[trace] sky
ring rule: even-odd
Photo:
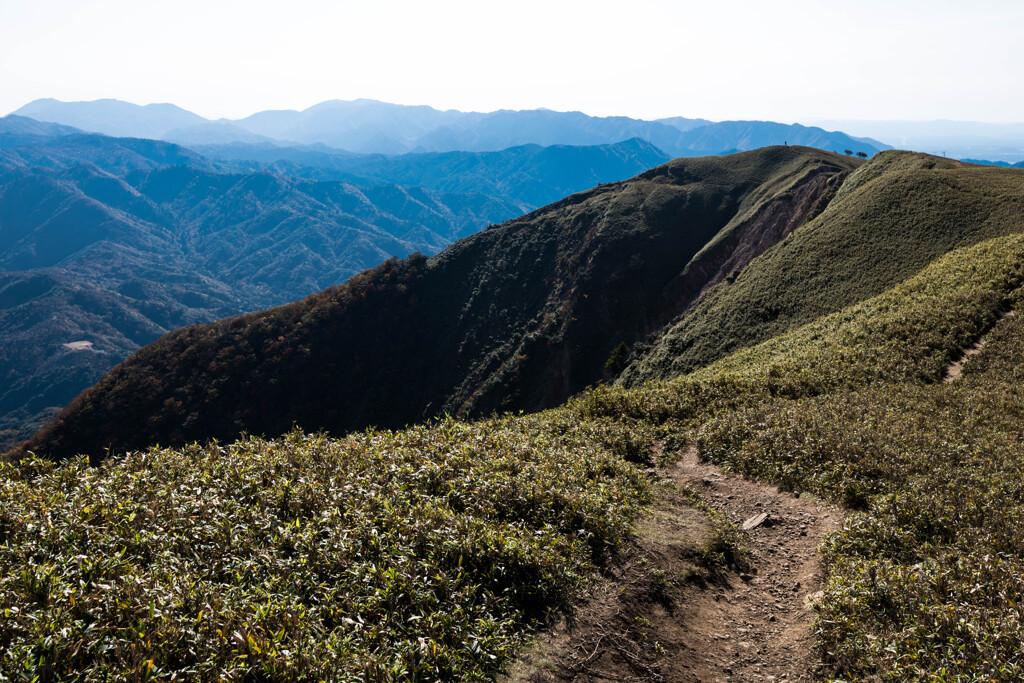
[[[272,0],[0,0],[0,116],[37,98],[50,97],[66,101],[116,98],[140,104],[171,102],[209,118],[240,118],[264,109],[302,109],[325,100],[363,98],[468,111],[540,108],[650,119],[668,116],[713,119],[760,119],[793,122],[821,119],[1023,121],[1024,117],[1024,0],[846,0],[706,1],[668,0],[519,0],[512,2],[477,0]]]

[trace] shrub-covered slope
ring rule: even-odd
[[[294,432],[283,439],[150,450],[89,468],[84,457],[61,465],[35,459],[0,467],[0,609],[0,672],[12,678],[126,680],[160,677],[318,680],[477,679],[492,675],[522,641],[524,629],[570,608],[586,578],[618,548],[652,491],[632,462],[648,459],[653,438],[670,450],[692,441],[707,458],[797,492],[812,492],[849,506],[847,523],[822,546],[829,587],[815,599],[819,654],[834,680],[1009,681],[1021,679],[1024,548],[1021,543],[1024,425],[1024,317],[1006,315],[1022,305],[1024,235],[1014,234],[952,251],[896,287],[672,382],[595,389],[555,411],[465,424],[449,420],[396,433],[371,431],[336,440]],[[977,340],[984,342],[957,382],[941,383],[947,364]]]
[[[823,660],[846,679],[1012,681],[1024,676],[1022,621],[1024,546],[1021,542],[1024,493],[1024,395],[1019,386],[1024,367],[1024,331],[1019,314],[1024,276],[1024,241],[1019,234],[952,252],[901,288],[718,364],[716,371],[766,377],[770,383],[793,381],[786,391],[777,390],[739,410],[721,413],[700,425],[695,438],[705,456],[793,490],[809,490],[859,509],[822,548],[830,583],[818,606],[817,628]],[[940,382],[950,361],[979,339],[981,352],[967,360],[961,380]]]
[[[695,443],[703,457],[797,493],[810,491],[851,508],[843,529],[827,538],[822,550],[829,586],[816,601],[819,655],[836,680],[933,681],[1015,681],[1024,676],[1022,615],[1024,562],[1021,528],[1024,518],[1024,397],[1019,380],[1024,374],[1024,317],[1008,313],[1020,310],[1024,280],[1024,223],[1018,223],[1018,233],[956,250],[933,262],[914,278],[878,296],[825,317],[669,383],[653,382],[634,389],[615,387],[591,392],[573,407],[580,416],[613,416],[660,431],[667,445]],[[973,344],[982,348],[966,362],[961,380],[943,382],[948,365]]]
[[[622,382],[633,386],[651,378],[671,378],[707,364],[735,349],[764,340],[879,293],[909,277],[938,256],[954,248],[996,236],[1019,231],[1024,208],[1024,173],[1011,169],[987,168],[909,152],[882,152],[851,175],[826,211],[707,296],[700,304],[662,334],[623,375]]]
[[[391,262],[306,300],[268,311],[177,331],[136,354],[87,391],[32,441],[28,448],[60,458],[86,451],[97,458],[107,451],[215,437],[228,440],[242,432],[279,435],[295,425],[339,433],[370,424],[398,426],[446,412],[469,415],[500,409],[536,409],[552,406],[602,377],[606,360],[615,346],[644,337],[689,304],[709,284],[754,257],[820,209],[856,160],[805,148],[777,147],[724,157],[677,160],[624,182],[601,186],[461,241],[430,261],[421,257]]]
[[[266,680],[315,681],[484,680],[509,658],[529,627],[566,613],[592,573],[615,553],[649,494],[644,476],[623,458],[645,455],[646,443],[634,442],[630,430],[605,420],[577,421],[558,413],[529,419],[497,419],[469,425],[449,420],[399,433],[364,432],[340,441],[296,432],[273,442],[253,440],[172,451],[158,448],[92,469],[84,457],[60,466],[37,460],[0,468],[0,677],[4,680]]]

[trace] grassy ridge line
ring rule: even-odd
[[[614,553],[649,494],[642,473],[623,459],[647,457],[648,435],[605,420],[576,421],[556,412],[526,419],[504,418],[469,424],[449,420],[400,432],[370,431],[341,440],[294,432],[276,441],[252,440],[171,450],[157,448],[91,468],[83,457],[60,466],[36,459],[0,468],[0,641],[0,679],[132,680],[158,678],[312,680],[479,679],[500,666],[520,641],[524,629],[567,610],[592,571]]]
[[[830,581],[818,604],[817,629],[822,656],[841,680],[1013,681],[1024,676],[1024,465],[1019,454],[1024,451],[1024,321],[1018,316],[1000,321],[987,337],[984,351],[968,363],[961,381],[950,384],[939,382],[947,362],[995,323],[1001,310],[1021,307],[1024,276],[1024,236],[1010,236],[953,252],[892,292],[724,360],[693,377],[739,376],[772,384],[798,370],[806,375],[736,409],[721,411],[704,421],[694,435],[701,452],[712,460],[794,491],[813,491],[858,510],[822,547]]]
[[[821,318],[794,331],[740,351],[688,376],[697,381],[719,377],[772,380],[773,385],[793,387],[790,391],[804,393],[832,388],[850,388],[881,381],[934,381],[941,378],[949,364],[999,318],[1000,312],[1009,306],[1012,295],[1024,282],[1024,234],[988,240],[972,247],[957,250],[937,259],[923,272],[879,296]],[[1017,228],[1024,233],[1024,222]]]
[[[732,356],[698,372],[670,383],[649,383],[638,389],[599,388],[568,406],[580,416],[615,415],[651,425],[671,445],[692,441],[713,461],[795,492],[810,491],[852,508],[843,529],[826,540],[822,550],[830,581],[817,606],[816,628],[821,655],[837,680],[936,681],[1015,681],[1024,678],[1024,566],[1024,424],[1024,317],[1018,315],[994,324],[1007,308],[1021,308],[1024,277],[1024,235],[1009,235],[954,251],[888,292]],[[985,350],[966,364],[962,381],[949,384],[940,381],[947,363],[985,333]]]
[[[633,387],[652,379],[671,379],[701,368],[737,350],[783,334],[818,318],[877,295],[913,276],[936,258],[955,249],[1019,231],[1024,208],[1024,173],[1013,169],[994,170],[909,152],[883,152],[853,172],[821,215],[801,227],[750,264],[734,281],[720,284],[684,318],[671,327],[624,372],[620,382]]]
[[[660,435],[671,440],[720,411],[730,411],[778,395],[794,398],[850,389],[877,382],[932,382],[942,377],[945,367],[997,319],[1023,281],[1020,264],[1024,261],[1024,235],[1010,235],[954,251],[940,258],[916,276],[885,293],[808,324],[789,333],[736,352],[718,362],[670,382],[650,381],[638,388],[600,386],[569,402],[564,408],[582,419],[594,416],[641,421],[661,426]]]

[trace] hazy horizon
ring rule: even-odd
[[[547,110],[558,112],[578,112],[589,116],[612,117],[629,115],[620,113],[598,114],[578,109],[559,109],[544,106],[525,108],[508,108],[487,110],[479,109],[463,109],[420,102],[396,102],[364,97],[340,98],[331,98],[300,107],[271,106],[265,109],[254,110],[236,117],[224,117],[214,118],[170,100],[163,101],[137,102],[117,97],[104,97],[91,100],[64,100],[54,97],[39,97],[21,103],[12,109],[0,113],[0,117],[10,115],[27,105],[38,100],[54,100],[65,103],[111,100],[143,107],[153,105],[172,105],[216,122],[221,121],[236,121],[266,111],[303,111],[332,101],[351,102],[364,100],[409,107],[420,107],[425,106],[440,111],[460,111],[466,113],[491,113],[502,110],[513,111]],[[807,117],[788,120],[770,119],[780,123],[822,127],[828,124],[862,123],[867,124],[979,124],[989,126],[1024,126],[1024,113],[1020,119],[1007,121],[990,121],[940,118],[930,119],[833,119],[814,117]],[[700,119],[705,117],[677,114],[663,117],[653,118],[631,117],[640,120],[652,121],[679,116],[685,118]],[[770,120],[749,118],[707,119],[716,122],[732,120],[741,121]]]
[[[1024,4],[1011,0],[980,0],[969,7],[949,0],[864,1],[853,6],[827,6],[808,0],[766,4],[743,0],[714,4],[641,0],[626,9],[611,1],[554,3],[526,0],[512,7],[453,0],[424,5],[406,0],[363,4],[298,0],[286,10],[267,0],[210,3],[188,0],[169,5],[103,0],[86,5],[69,0],[2,0],[5,19],[0,28],[0,111],[10,112],[38,98],[80,101],[109,98],[143,104],[170,102],[209,119],[235,119],[269,109],[303,109],[326,100],[359,98],[464,111],[548,109],[651,120],[665,117],[802,122],[816,120],[1019,122],[1024,104],[1019,72],[1024,60]]]

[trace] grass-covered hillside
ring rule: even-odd
[[[527,419],[504,418],[469,424],[447,420],[397,433],[369,431],[338,440],[295,432],[275,441],[252,440],[137,453],[92,469],[85,457],[60,465],[32,459],[0,470],[0,680],[298,680],[319,681],[476,680],[504,664],[530,628],[567,613],[593,574],[613,557],[649,494],[649,485],[633,462],[648,457],[650,442],[637,431],[603,418],[580,422],[564,411]]]
[[[600,186],[458,242],[433,259],[419,257],[389,262],[340,286],[276,309],[178,330],[141,350],[85,392],[31,441],[29,449],[61,459],[84,451],[97,458],[112,450],[137,448],[156,443],[171,445],[212,437],[228,441],[243,432],[277,436],[297,426],[339,434],[370,425],[397,427],[442,414],[477,415],[494,411],[551,407],[602,378],[614,348],[643,338],[690,303],[705,288],[759,254],[822,207],[857,160],[806,148],[774,147],[737,155],[675,160],[628,181]]]
[[[467,422],[447,419],[397,432],[371,430],[337,438],[294,431],[276,440],[254,439],[134,452],[91,468],[84,456],[60,464],[31,458],[0,468],[0,674],[14,680],[221,680],[472,680],[500,671],[530,630],[573,611],[585,584],[615,558],[658,493],[647,471],[654,455],[696,446],[702,457],[797,494],[818,496],[844,507],[846,520],[819,548],[828,585],[814,600],[816,651],[829,679],[841,681],[1016,681],[1024,677],[1024,533],[1024,313],[1024,221],[1004,224],[1001,236],[975,239],[925,260],[885,287],[691,372],[633,387],[599,386],[548,412]],[[976,196],[996,209],[1007,201],[1015,177],[993,169],[991,191]],[[424,261],[377,274],[416,281]],[[751,261],[748,273],[771,261],[787,242]],[[813,220],[792,232],[792,242],[820,224]]]
[[[399,432],[368,431],[337,439],[295,432],[277,440],[151,449],[89,467],[85,457],[61,464],[31,459],[1,469],[0,552],[0,669],[7,677],[49,680],[225,679],[272,680],[470,680],[489,676],[507,662],[530,628],[571,612],[588,578],[613,558],[656,491],[640,471],[660,441],[668,457],[686,444],[696,444],[703,456],[791,491],[817,494],[847,507],[846,525],[825,539],[821,550],[829,584],[815,602],[817,653],[835,680],[1020,680],[1024,640],[1019,606],[1024,599],[1022,428],[1023,317],[1006,315],[1020,306],[1024,271],[1024,238],[1019,233],[955,250],[889,291],[734,355],[693,375],[636,389],[598,388],[552,412],[464,423],[448,420]],[[942,382],[948,364],[979,339],[984,343],[956,382]]]
[[[653,378],[668,378],[702,367],[735,349],[767,339],[879,293],[904,280],[946,251],[991,237],[1019,232],[1024,214],[1024,174],[1017,170],[976,166],[916,153],[882,152],[851,175],[824,213],[711,293],[683,318],[665,329],[623,376],[622,381],[632,386]]]
[[[1016,234],[956,250],[934,261],[917,276],[891,290],[668,383],[652,383],[636,389],[604,389],[586,397],[590,414],[613,415],[656,426],[669,441],[695,443],[704,458],[795,492],[809,492],[842,504],[850,510],[844,528],[826,539],[821,551],[828,578],[827,591],[816,601],[818,654],[838,680],[1014,681],[1024,676],[1024,632],[1020,608],[1024,595],[1024,547],[1021,543],[1024,514],[1024,395],[1019,384],[1024,368],[1024,329],[1019,315],[1024,277],[1024,223]],[[945,383],[947,367],[980,340],[981,351],[966,361],[961,379]]]

